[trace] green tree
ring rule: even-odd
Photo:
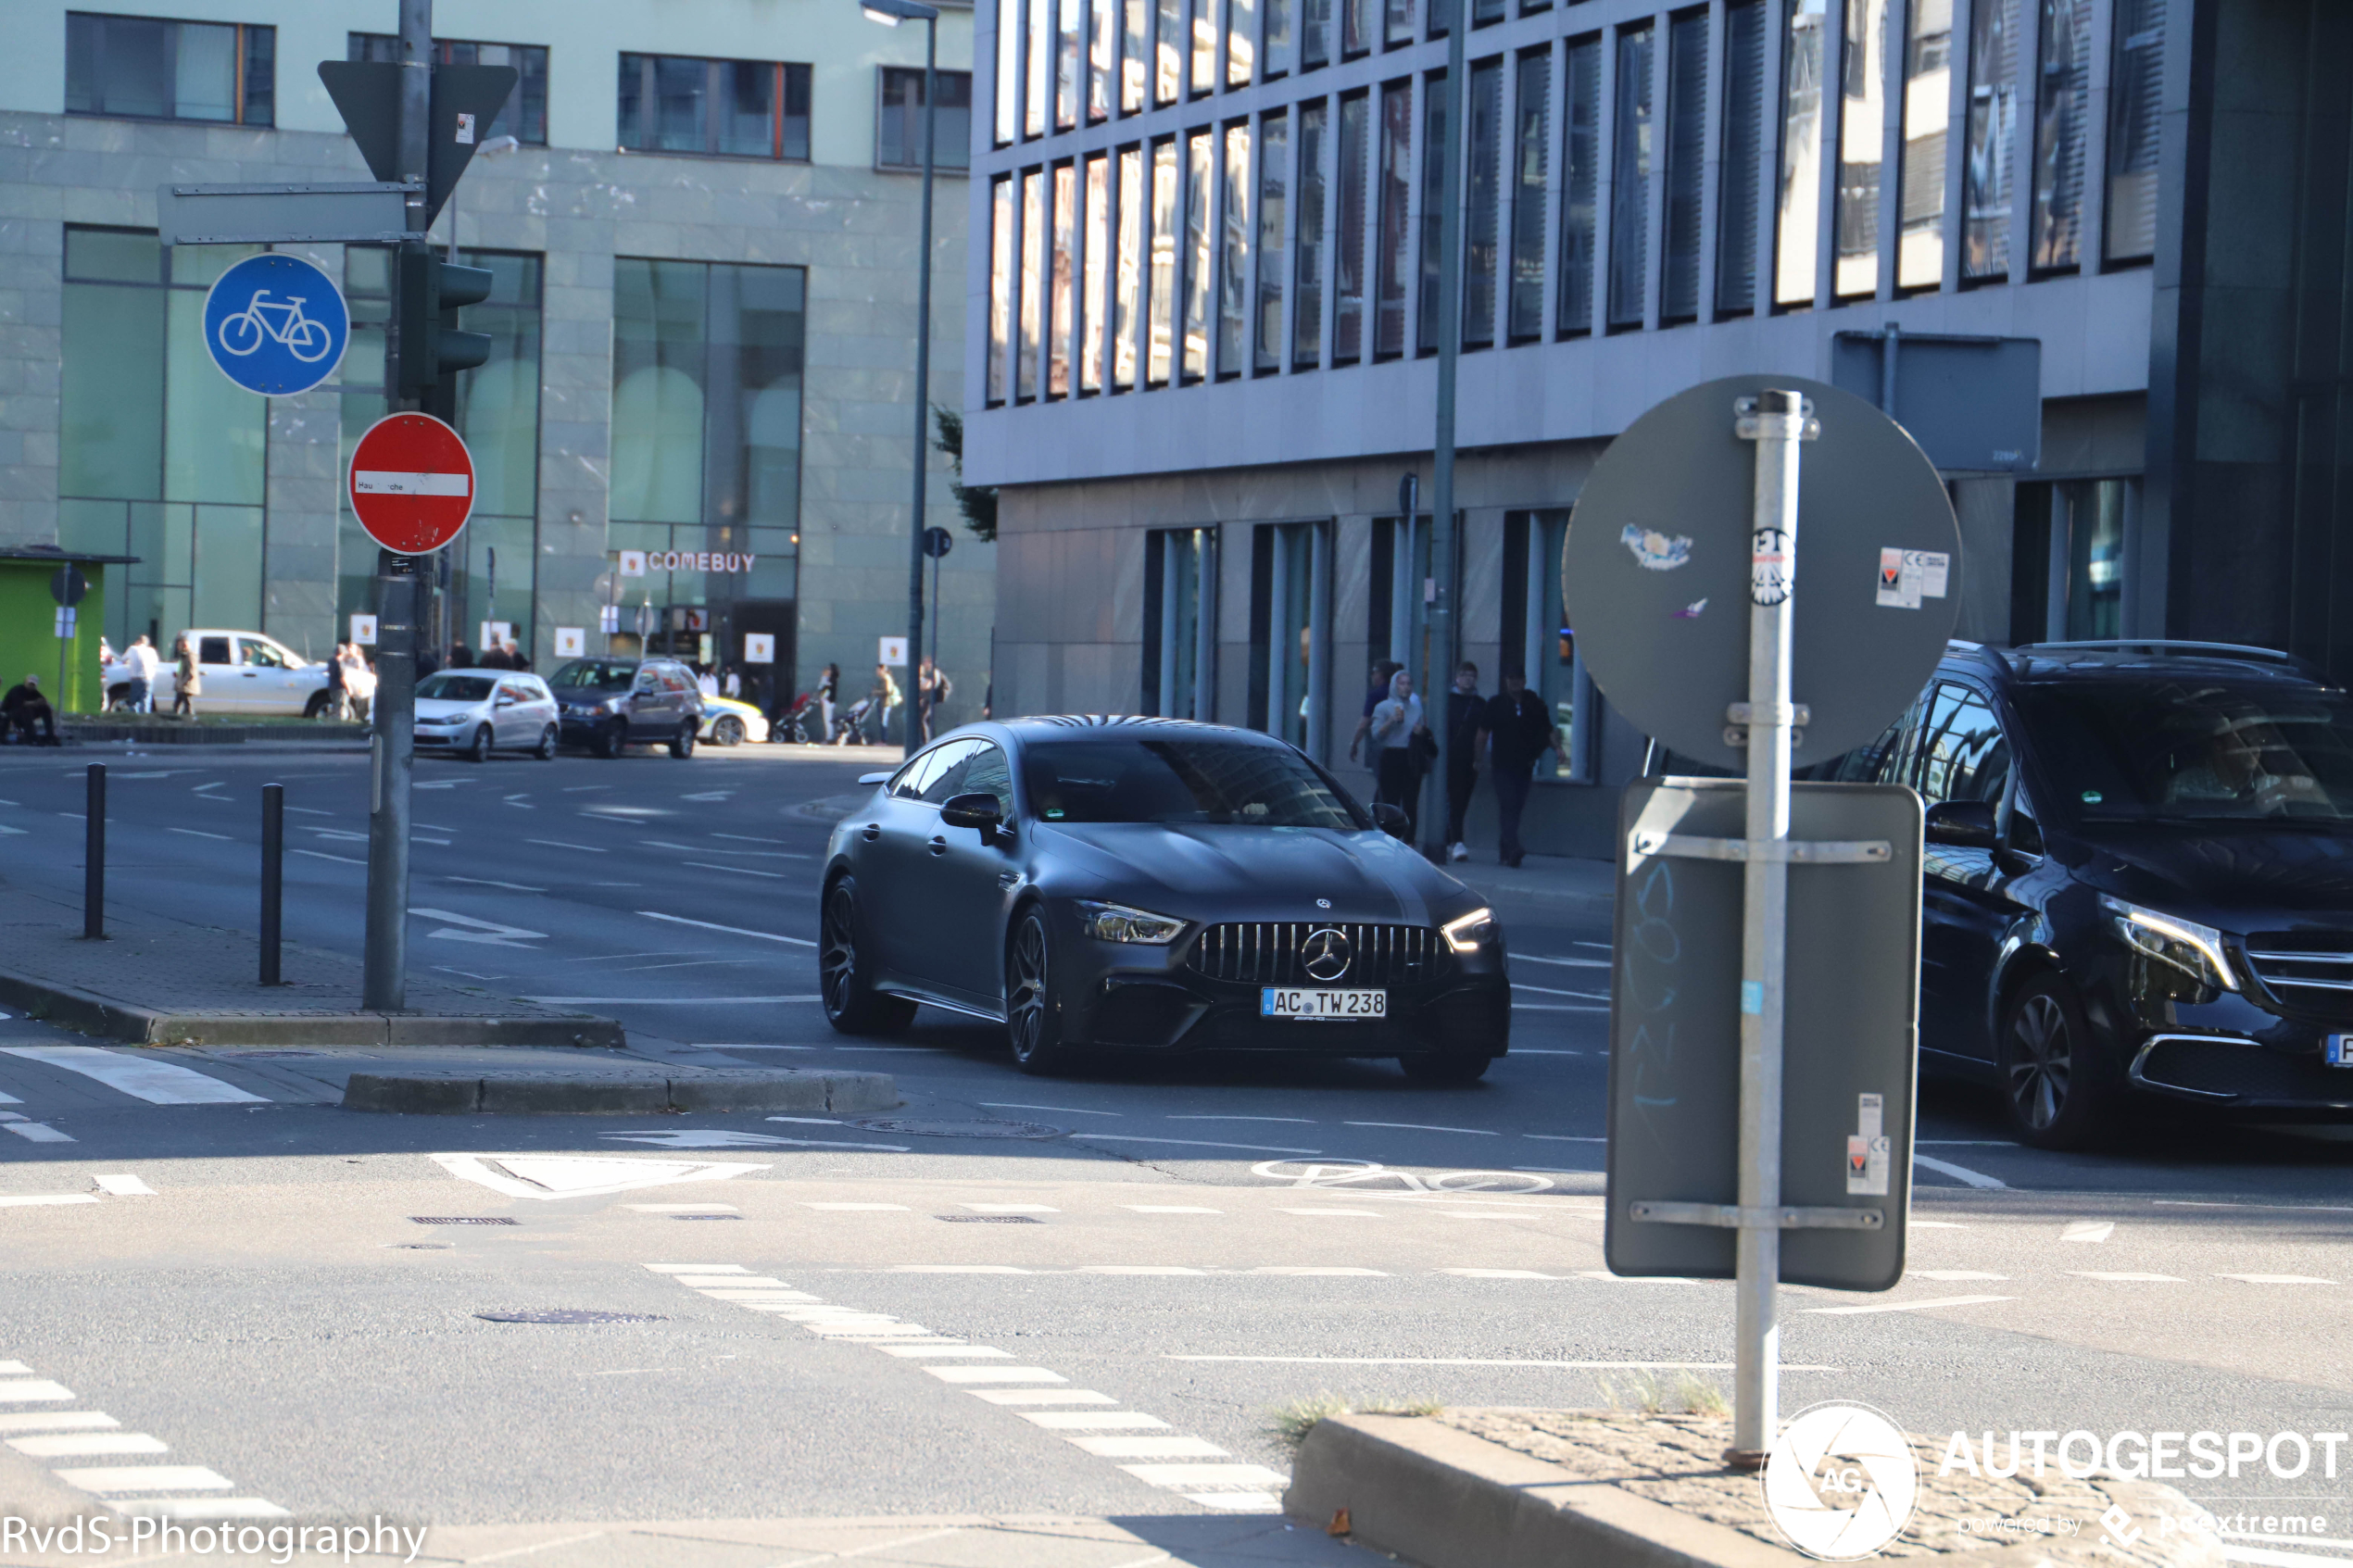
[[[963,433],[961,413],[942,406],[933,405],[937,434],[934,447],[950,459],[954,475],[950,485],[972,533],[985,542],[994,542],[997,531],[998,490],[994,487],[967,486],[962,483]]]

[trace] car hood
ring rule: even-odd
[[[415,714],[419,721],[468,716],[480,712],[487,707],[487,699],[470,701],[420,697],[415,700]]]
[[[1039,848],[1095,885],[1086,896],[1138,904],[1162,913],[1200,920],[1269,919],[1391,922],[1426,925],[1476,906],[1477,894],[1384,833],[1198,824],[1055,824],[1038,825]]]
[[[2245,932],[2314,922],[2353,927],[2353,826],[2271,827],[2259,824],[2198,823],[2109,825],[2077,834],[2084,857],[2076,872],[2083,882],[2120,897],[2231,931]]]

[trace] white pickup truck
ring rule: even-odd
[[[327,703],[328,665],[308,660],[276,640],[259,633],[215,629],[190,629],[184,634],[196,654],[202,683],[192,705],[199,714],[319,716]],[[177,687],[177,671],[170,652],[177,638],[158,650],[161,661],[151,689],[151,705],[158,714],[170,710]],[[113,655],[105,660],[105,683],[110,706],[127,695],[131,667],[121,655]],[[372,686],[371,675],[352,684]],[[371,694],[355,688],[356,699]]]

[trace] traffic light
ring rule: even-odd
[[[456,373],[482,366],[489,357],[493,342],[489,334],[458,330],[458,310],[486,299],[496,280],[489,270],[449,263],[431,248],[403,247],[399,254],[399,396],[419,401],[423,410],[451,422],[456,418]]]

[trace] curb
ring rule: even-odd
[[[1421,1418],[1351,1414],[1322,1419],[1310,1430],[1297,1455],[1283,1508],[1294,1520],[1323,1529],[1344,1509],[1355,1539],[1433,1568],[1554,1568],[1567,1562],[1592,1568],[1796,1568],[1812,1561],[1725,1526],[1685,1514],[1604,1482],[1579,1482],[1562,1468],[1454,1428]]]
[[[156,1046],[324,1046],[388,1047],[440,1046],[625,1048],[626,1034],[617,1021],[590,1015],[551,1016],[453,1016],[353,1011],[172,1011],[140,1008],[87,991],[0,972],[0,1003],[31,1018],[106,1038]]]
[[[342,1103],[346,1109],[414,1114],[635,1114],[736,1111],[869,1112],[892,1109],[902,1103],[891,1074],[786,1069],[707,1070],[673,1077],[637,1073],[541,1072],[352,1073]]]

